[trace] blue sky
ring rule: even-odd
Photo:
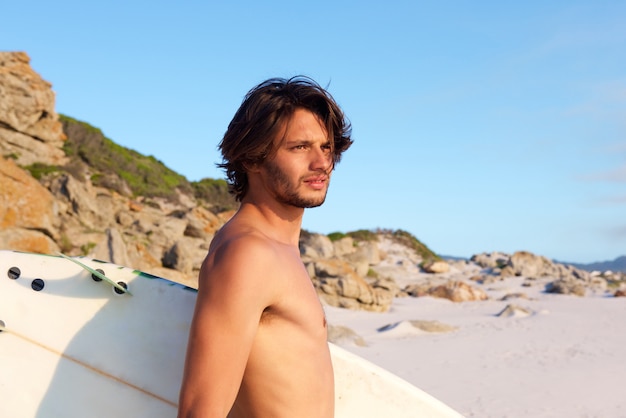
[[[481,252],[524,250],[565,261],[586,262],[612,259],[626,253],[626,24],[626,1],[475,2],[467,1],[418,2],[414,1],[369,2],[357,1],[278,2],[123,1],[93,2],[60,0],[9,2],[2,6],[0,49],[27,51],[34,69],[54,85],[58,112],[92,123],[117,143],[155,157],[190,180],[224,177],[214,164],[220,161],[216,146],[247,90],[268,77],[307,74],[329,89],[353,123],[354,144],[337,168],[325,206],[307,211],[302,227],[320,233],[380,228],[403,229],[412,233],[437,253],[467,257]]]

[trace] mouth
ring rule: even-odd
[[[312,188],[318,190],[325,188],[328,182],[328,177],[326,176],[315,176],[313,177],[309,177],[304,179],[304,183],[308,185]]]

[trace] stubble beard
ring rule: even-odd
[[[326,190],[320,190],[320,195],[315,197],[308,198],[301,195],[297,189],[302,179],[298,179],[297,185],[290,182],[288,175],[276,165],[271,162],[266,162],[265,165],[272,185],[276,194],[275,197],[278,202],[283,204],[301,208],[308,208],[319,207],[324,203],[328,189],[328,185],[330,177],[328,177]]]

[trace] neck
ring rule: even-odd
[[[275,201],[258,201],[245,197],[242,202],[238,214],[254,217],[256,223],[265,235],[283,243],[298,246],[304,209],[297,207],[281,204]]]

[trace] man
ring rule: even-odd
[[[198,417],[328,418],[334,415],[334,382],[324,313],[311,281],[301,261],[298,244],[304,208],[319,206],[324,202],[332,171],[343,153],[352,144],[350,125],[330,94],[309,78],[297,77],[290,79],[269,79],[250,91],[232,120],[219,146],[232,192],[241,203],[239,210],[214,238],[200,272],[197,302],[191,327],[179,409],[179,418]]]

